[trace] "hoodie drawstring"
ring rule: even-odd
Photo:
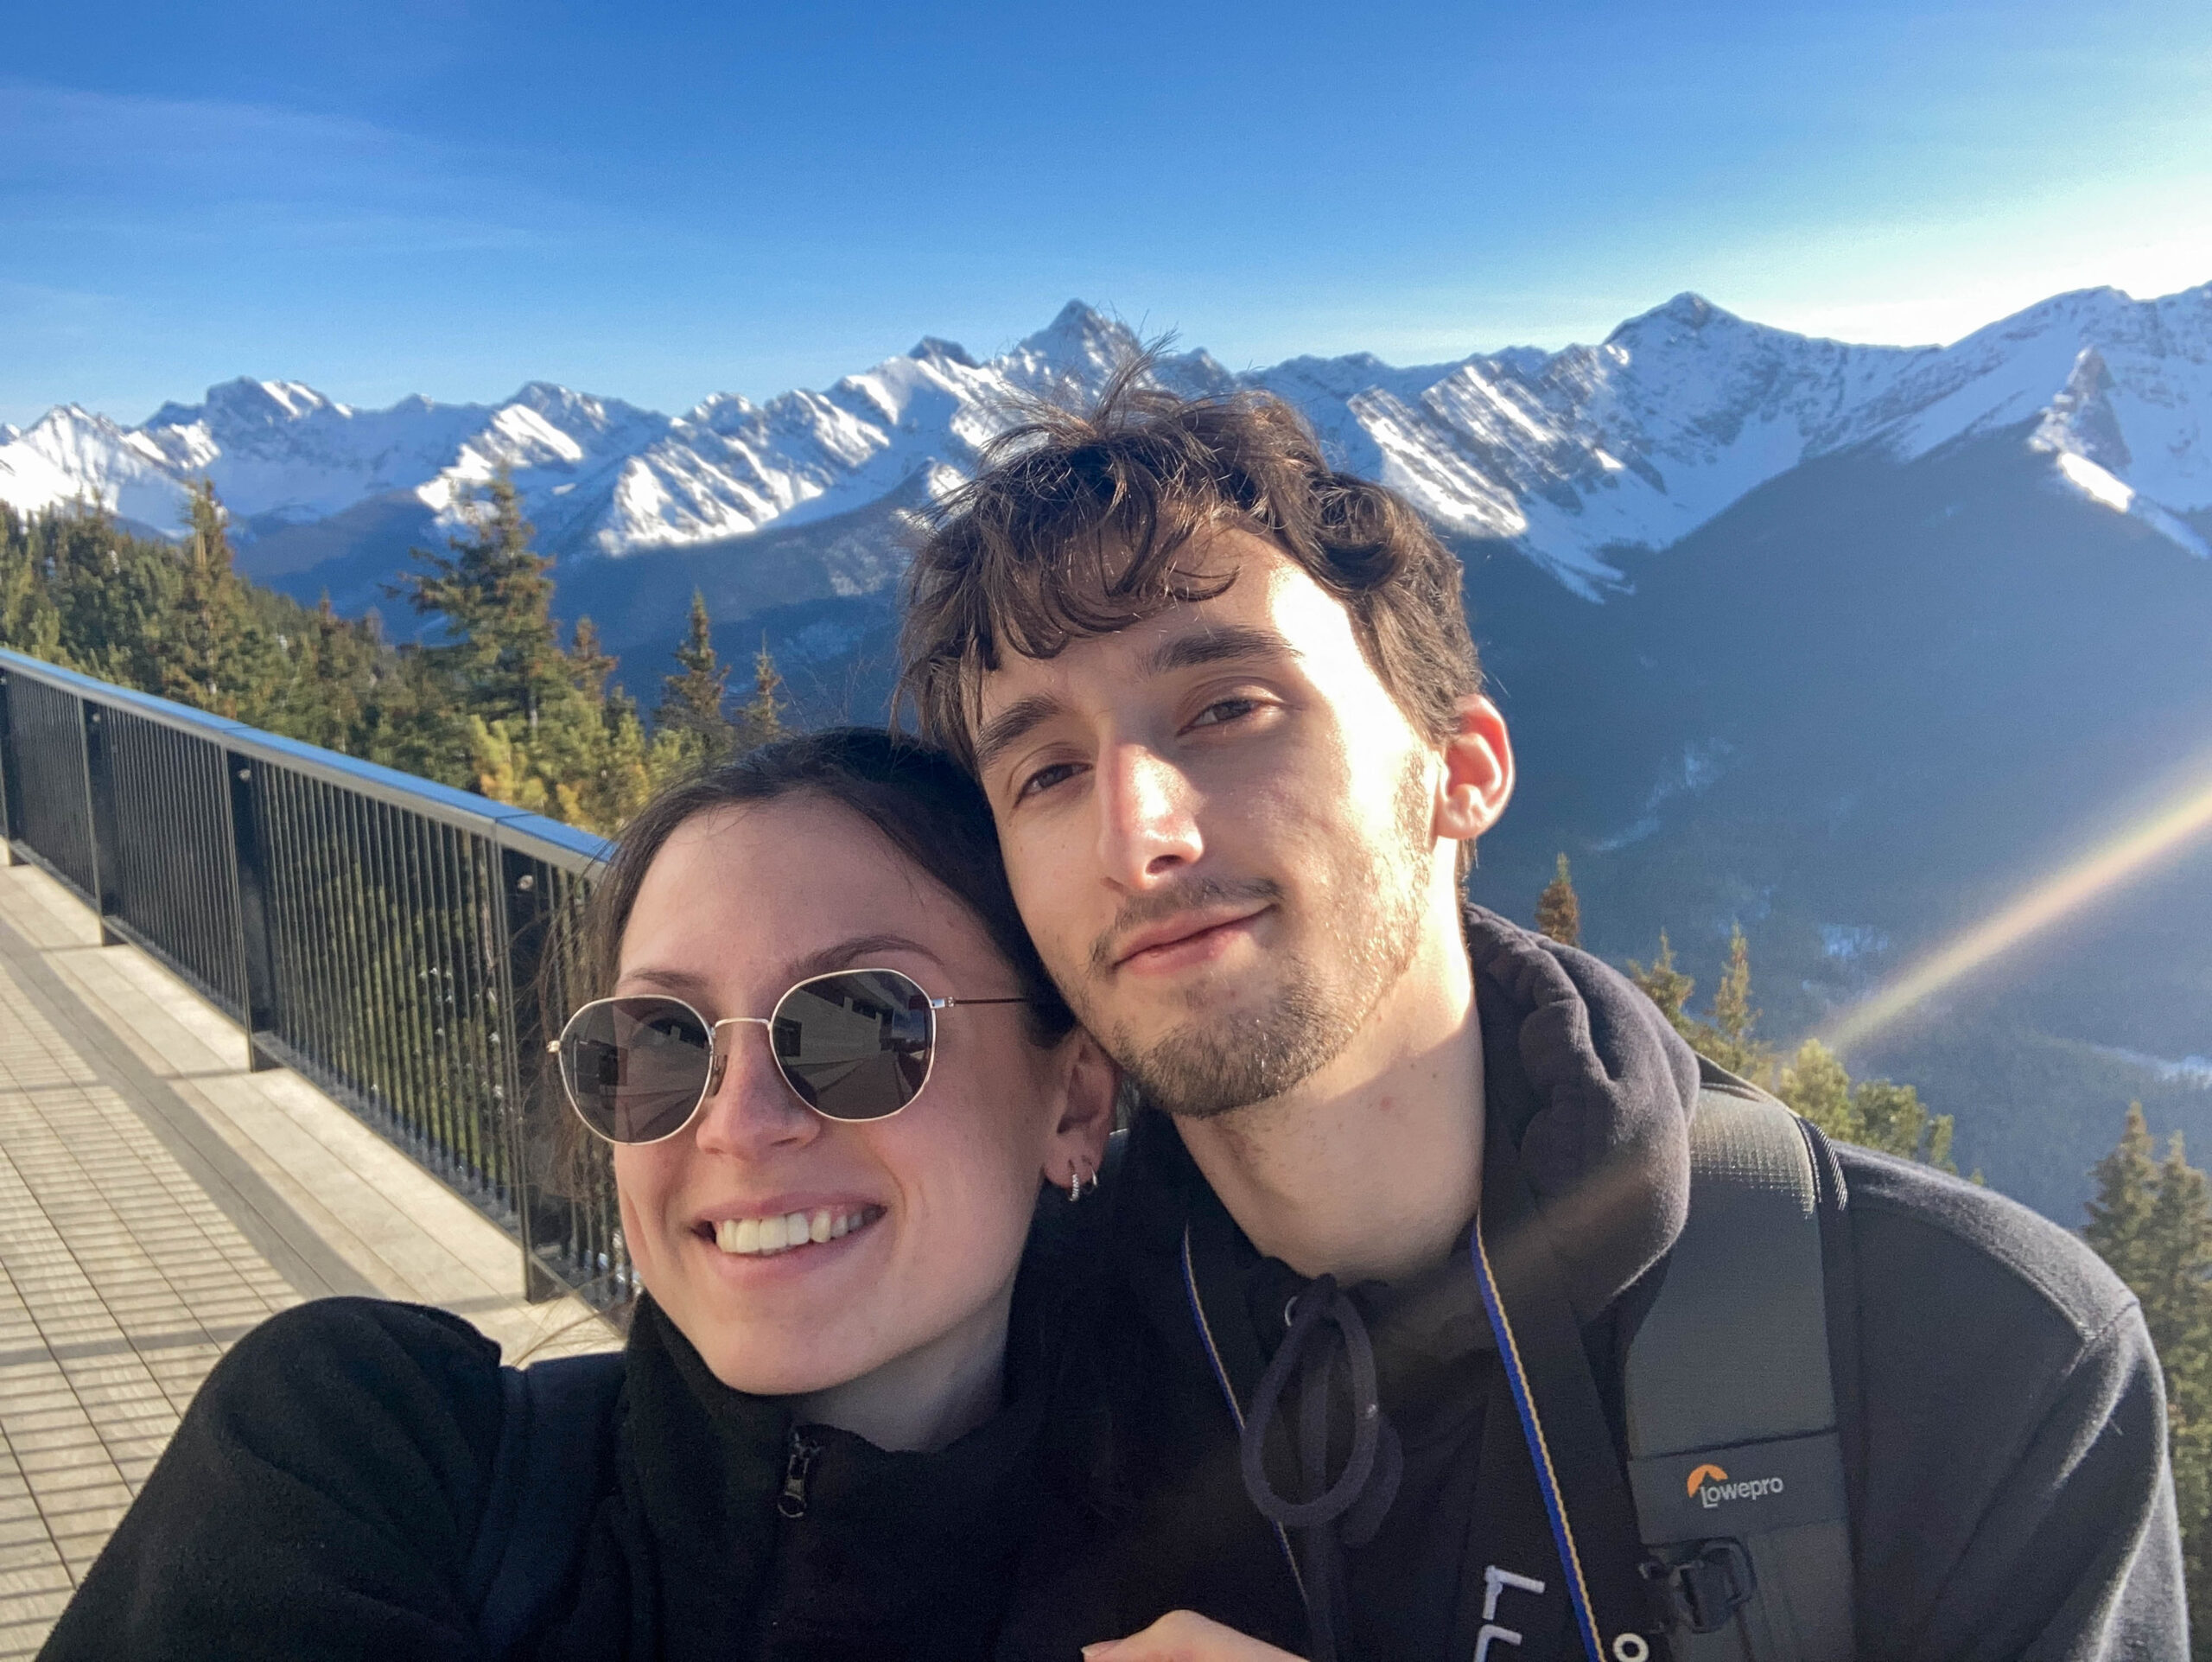
[[[1243,1485],[1255,1506],[1272,1523],[1298,1533],[1299,1555],[1313,1634],[1313,1662],[1335,1662],[1344,1601],[1342,1549],[1363,1546],[1373,1539],[1396,1495],[1404,1470],[1402,1442],[1381,1407],[1373,1345],[1355,1302],[1325,1275],[1308,1285],[1287,1306],[1288,1330],[1262,1379],[1240,1441]],[[1298,1480],[1305,1499],[1288,1500],[1276,1493],[1265,1469],[1265,1440],[1294,1371],[1299,1374]],[[1340,1360],[1348,1372],[1353,1439],[1349,1456],[1333,1484],[1327,1477],[1331,1410]],[[1325,1323],[1335,1327],[1334,1339],[1313,1342]]]

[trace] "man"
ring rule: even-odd
[[[1121,1168],[1109,1181],[1102,1331],[1101,1513],[1039,1603],[1053,1643],[1113,1640],[1180,1610],[1317,1660],[1656,1655],[1667,1610],[1640,1586],[1625,1494],[1624,1356],[1662,1284],[1687,1211],[1699,1062],[1646,999],[1607,966],[1461,901],[1473,848],[1510,799],[1515,761],[1463,618],[1459,565],[1408,506],[1377,485],[1330,470],[1300,418],[1272,398],[1179,402],[1127,373],[1088,415],[1046,413],[1000,445],[916,557],[905,641],[905,684],[927,734],[967,757],[992,800],[1015,895],[1054,979],[1143,1096]],[[1827,1283],[1860,1654],[1903,1658],[2180,1656],[2185,1635],[2159,1374],[2133,1300],[2077,1241],[2019,1207],[1929,1169],[1843,1149]],[[1516,1298],[1567,1337],[1545,1363],[1567,1385],[1541,1402],[1522,1342],[1497,1345]],[[1112,1656],[1230,1655],[1218,1630],[1181,1615]],[[1551,1269],[1491,1296],[1476,1244]]]

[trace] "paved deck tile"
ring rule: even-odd
[[[366,1291],[455,1309],[501,1343],[510,1358],[608,1347],[614,1335],[574,1301],[531,1307],[521,1298],[516,1250],[488,1220],[296,1075],[247,1072],[244,1042],[221,1015],[133,947],[100,947],[91,915],[61,885],[33,867],[0,869],[0,1659],[32,1655],[148,1474],[207,1372],[229,1345],[272,1313],[328,1290]],[[174,1095],[157,1107],[122,1087],[148,1073]]]

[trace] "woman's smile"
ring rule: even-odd
[[[872,1224],[885,1214],[883,1207],[866,1206],[823,1206],[764,1214],[725,1217],[710,1225],[702,1225],[701,1231],[724,1254],[745,1257],[777,1257],[808,1245],[819,1245],[839,1240]]]

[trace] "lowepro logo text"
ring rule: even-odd
[[[1754,1501],[1784,1492],[1784,1481],[1777,1476],[1732,1481],[1725,1469],[1715,1464],[1703,1464],[1690,1472],[1686,1487],[1686,1495],[1696,1498],[1705,1509],[1715,1509],[1724,1502],[1741,1500]]]

